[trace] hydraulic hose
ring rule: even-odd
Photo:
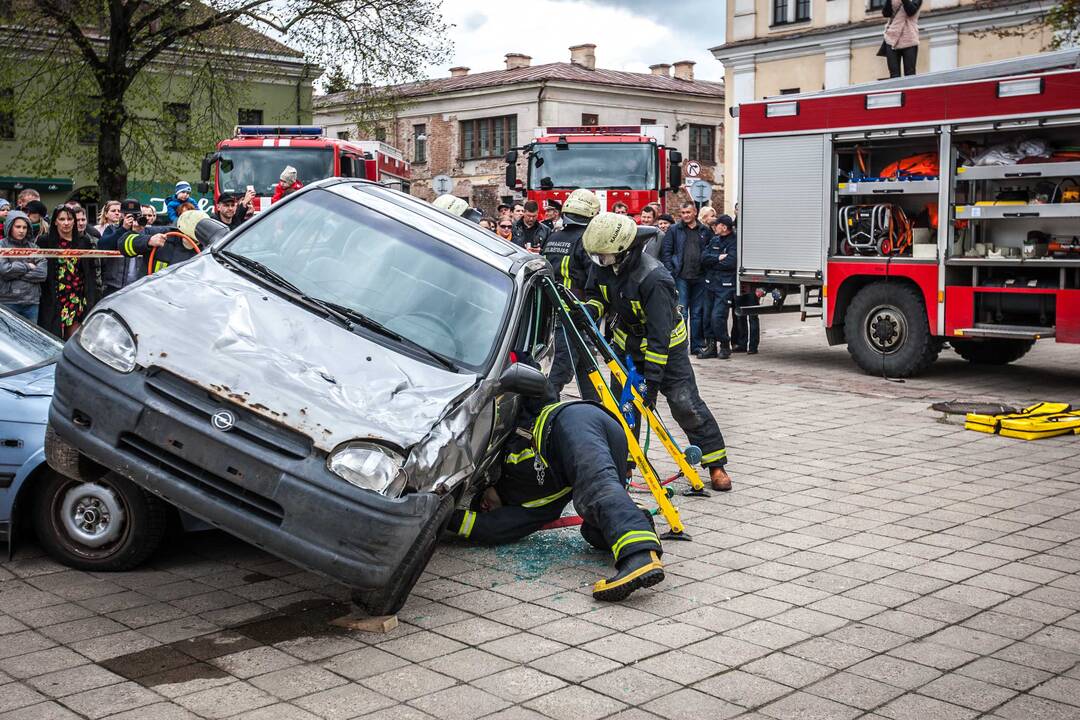
[[[193,238],[185,234],[178,231],[172,231],[164,233],[166,238],[174,237],[180,239],[188,246],[193,249],[197,254],[201,252],[198,242]],[[147,274],[153,274],[154,270],[154,263],[158,247],[153,247],[148,256],[147,269]]]

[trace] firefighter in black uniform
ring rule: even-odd
[[[188,238],[166,237],[166,233],[178,231],[184,232],[183,228],[188,228],[193,233],[195,225],[200,221],[209,217],[206,212],[195,210],[187,210],[179,220],[180,228],[173,226],[149,226],[140,233],[130,232],[120,234],[115,247],[127,257],[139,257],[139,277],[159,271],[169,266],[191,258],[199,252],[193,239],[190,243]],[[152,255],[153,267],[149,267]],[[186,233],[192,238],[193,234]]]
[[[600,203],[595,193],[586,189],[577,189],[570,194],[563,207],[563,228],[549,236],[545,241],[541,251],[554,269],[556,279],[582,301],[585,297],[585,288],[590,270],[591,262],[582,245],[582,236],[589,221],[599,213]],[[588,361],[580,356],[576,343],[570,343],[567,333],[573,331],[562,326],[561,321],[555,328],[555,343],[553,363],[549,375],[549,381],[556,394],[560,394],[565,386],[574,376],[576,368],[581,397],[585,399],[598,400],[596,392],[587,378]]]
[[[646,381],[645,401],[653,407],[660,392],[667,398],[672,416],[694,445],[702,449],[702,465],[709,469],[712,488],[723,492],[731,489],[731,480],[725,469],[727,455],[723,437],[715,420],[699,394],[687,347],[687,328],[677,308],[675,285],[671,275],[658,260],[642,252],[644,238],[631,218],[613,213],[600,213],[590,223],[583,236],[583,245],[594,265],[586,290],[586,306],[594,316],[615,315],[613,342],[617,349],[628,354]],[[616,386],[613,393],[619,398],[622,389]],[[649,230],[654,228],[642,228],[642,234]]]
[[[473,509],[455,511],[448,528],[460,536],[480,543],[499,544],[519,540],[559,517],[570,501],[583,519],[581,534],[592,546],[613,553],[617,573],[594,584],[593,595],[597,600],[621,601],[637,589],[651,586],[663,580],[662,549],[649,514],[636,506],[624,486],[627,467],[627,440],[622,426],[602,407],[587,401],[553,403],[542,406],[538,413],[521,410],[518,432],[511,435],[503,449],[500,480],[474,502]]]

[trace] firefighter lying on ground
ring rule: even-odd
[[[601,212],[589,224],[583,236],[583,246],[593,262],[586,291],[586,309],[598,320],[606,314],[615,316],[613,342],[617,351],[628,354],[646,380],[645,401],[651,408],[662,393],[668,401],[672,416],[688,437],[702,452],[702,466],[708,468],[713,489],[723,491],[731,490],[731,480],[725,469],[727,455],[723,437],[714,417],[700,396],[687,347],[687,328],[677,308],[675,283],[667,269],[656,259],[641,252],[645,239],[658,231],[654,228],[639,228],[629,216]],[[620,398],[621,386],[613,382],[613,395]]]
[[[613,553],[617,573],[609,579],[603,579],[594,584],[593,597],[603,601],[621,601],[638,589],[652,586],[663,580],[662,549],[649,514],[636,506],[623,484],[627,471],[627,440],[622,426],[602,406],[584,401],[553,403],[531,400],[519,414],[517,431],[511,434],[501,453],[501,476],[497,483],[475,499],[472,510],[457,510],[447,527],[461,537],[484,544],[502,544],[519,540],[559,517],[570,501],[584,521],[580,533],[593,547]]]

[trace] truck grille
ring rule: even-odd
[[[282,524],[284,517],[284,510],[279,504],[270,499],[239,486],[225,478],[209,472],[163,448],[148,442],[135,435],[126,433],[120,436],[119,448],[146,462],[150,463],[169,473],[173,478],[193,486],[232,506],[278,526]]]
[[[147,375],[146,386],[160,397],[208,421],[216,413],[226,408],[236,416],[236,423],[230,432],[267,449],[297,459],[304,459],[311,453],[312,447],[311,439],[302,434],[269,421],[237,402],[224,402],[209,391],[160,368],[151,368]]]

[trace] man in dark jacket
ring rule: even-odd
[[[668,229],[661,244],[660,259],[675,281],[680,309],[684,320],[689,319],[690,327],[691,353],[700,352],[705,347],[704,326],[705,285],[701,256],[711,236],[711,231],[698,221],[696,204],[687,200],[680,208],[680,221]]]
[[[253,193],[241,196],[236,193],[222,192],[215,203],[215,212],[210,216],[229,226],[230,230],[237,228],[254,214],[251,208]]]
[[[714,223],[715,234],[711,239],[702,256],[702,264],[705,270],[705,282],[707,290],[707,329],[706,349],[697,356],[701,359],[717,358],[728,359],[732,355],[728,330],[728,319],[735,297],[737,281],[737,242],[733,219],[727,215],[721,215]],[[719,341],[719,352],[716,346]]]
[[[515,223],[512,233],[512,242],[521,247],[538,253],[551,231],[538,220],[539,207],[536,201],[530,200],[524,203],[524,213],[521,219]]]

